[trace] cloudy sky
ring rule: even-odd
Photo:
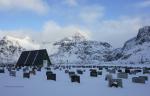
[[[113,47],[121,47],[125,41],[133,37],[137,34],[139,28],[146,25],[150,25],[150,0],[0,0],[0,35],[1,39],[4,35],[29,36],[35,40],[39,42],[47,41],[49,42],[53,42],[67,36],[70,36],[76,32],[80,32],[88,38],[88,39],[101,41],[110,43]]]

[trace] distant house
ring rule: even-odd
[[[27,51],[23,51],[20,56],[16,65],[17,66],[47,66],[51,65],[51,61],[50,60],[46,49],[40,49],[42,50],[37,50]]]

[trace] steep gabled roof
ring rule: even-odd
[[[43,60],[47,60],[49,62],[47,62],[49,66],[51,64],[48,54],[46,50],[47,49],[40,49],[42,50],[37,50],[27,51],[23,51],[21,55],[20,54],[20,58],[19,58],[17,63],[16,66],[39,66],[43,65]]]

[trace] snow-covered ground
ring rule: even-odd
[[[123,79],[123,88],[112,88],[108,87],[108,83],[109,82],[105,81],[105,74],[107,74],[107,73],[104,68],[103,70],[103,74],[101,77],[100,75],[97,77],[90,77],[89,69],[86,69],[86,70],[80,78],[81,79],[81,83],[71,83],[71,81],[68,74],[65,73],[64,70],[60,71],[61,70],[52,70],[55,74],[56,72],[56,81],[46,80],[45,69],[41,69],[43,70],[41,72],[37,72],[34,76],[32,75],[30,79],[24,79],[22,76],[22,70],[21,70],[18,72],[16,77],[13,77],[9,76],[8,71],[4,70],[7,71],[3,74],[4,73],[0,73],[0,96],[149,96],[150,84],[150,80],[146,81],[146,84],[142,84],[132,83],[132,79],[131,78],[136,75],[129,75],[128,79]],[[141,73],[139,73],[135,76],[144,75]],[[116,78],[116,74],[113,74],[113,77]],[[150,74],[145,75],[148,76],[150,79]],[[77,70],[75,69],[70,69],[73,70]]]

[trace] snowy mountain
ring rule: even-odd
[[[11,64],[16,62],[22,51],[26,50],[37,49],[39,48],[39,45],[35,44],[29,37],[20,38],[11,36],[7,36],[3,37],[0,41],[0,61],[1,59],[0,63],[4,63]]]
[[[136,37],[135,37],[131,39],[126,42],[125,43],[123,47],[124,48],[122,48],[119,50],[121,51],[116,54],[120,56],[115,58],[124,62],[131,63],[136,63],[134,64],[141,63],[150,63],[150,53],[149,55],[150,49],[150,26],[146,26],[144,27],[139,29],[139,31]]]
[[[135,64],[144,63],[150,63],[150,54],[149,56],[150,48],[150,26],[146,26],[144,27],[139,29],[137,36],[125,42],[124,46],[121,48],[114,49],[111,45],[105,42],[103,42],[88,40],[80,33],[76,33],[71,37],[67,37],[53,44],[54,48],[58,51],[51,55],[50,56],[51,61],[55,64],[60,63],[68,63],[68,64],[72,63],[83,64],[87,63],[89,64],[107,62],[113,62],[111,61],[118,63],[116,62],[131,63]],[[22,51],[26,50],[39,49],[40,47],[40,45],[35,43],[35,42],[28,37],[21,38],[10,36],[4,36],[0,41],[0,63],[12,63],[16,62]]]
[[[78,36],[76,36],[65,38],[54,44],[55,46],[59,46],[58,49],[59,49],[57,53],[50,56],[51,60],[56,63],[84,63],[103,62],[109,62],[113,61],[115,62],[132,63],[136,64],[143,63],[150,63],[150,54],[149,56],[150,48],[150,26],[146,26],[144,27],[139,29],[137,36],[127,41],[122,48],[113,49],[111,45],[105,42],[92,41],[90,40],[83,39],[83,35],[82,37],[81,34]],[[78,41],[76,40],[78,37]],[[77,38],[74,38],[75,37]]]
[[[52,61],[52,62],[57,63],[90,63],[102,61],[107,61],[107,57],[112,50],[112,46],[109,44],[105,42],[101,42],[95,41],[87,40],[80,34],[76,35],[75,33],[75,36],[70,37],[66,38],[63,39],[58,42],[54,43],[54,46],[59,46],[58,49],[59,49],[58,52],[50,56],[50,57]]]

